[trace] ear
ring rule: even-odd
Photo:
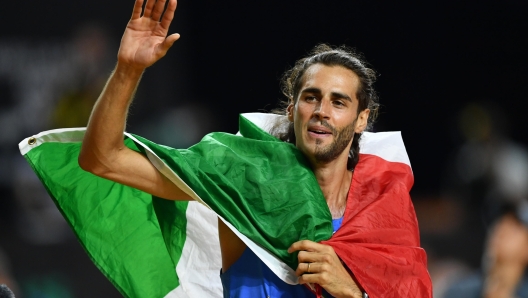
[[[293,122],[293,110],[294,104],[292,103],[290,103],[286,109],[287,113],[288,120],[291,122]]]
[[[370,114],[370,110],[368,109],[364,109],[366,110],[361,111],[358,116],[356,120],[355,133],[362,133],[365,129],[367,127],[369,114]]]

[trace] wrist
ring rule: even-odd
[[[118,61],[118,62],[115,69],[114,74],[120,78],[137,79],[139,79],[142,75],[145,69],[145,68],[131,66],[131,65],[124,63]]]
[[[348,288],[348,289],[344,294],[342,297],[357,298],[363,298],[365,297],[363,291],[357,288]]]

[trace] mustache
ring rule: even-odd
[[[322,126],[323,126],[331,131],[334,136],[339,132],[336,128],[332,126],[325,120],[318,120],[316,121],[310,121],[312,122],[308,124],[318,124]]]

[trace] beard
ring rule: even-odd
[[[326,146],[321,146],[322,140],[316,140],[316,146],[314,156],[315,160],[319,162],[327,163],[336,159],[348,146],[354,135],[354,130],[355,122],[351,125],[346,126],[340,129],[337,129],[328,124],[326,121],[322,121],[321,125],[331,130],[334,137],[334,139],[332,143]]]

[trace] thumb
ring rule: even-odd
[[[180,34],[176,33],[168,36],[163,42],[160,49],[163,55],[167,54],[166,53],[175,42],[180,38]]]

